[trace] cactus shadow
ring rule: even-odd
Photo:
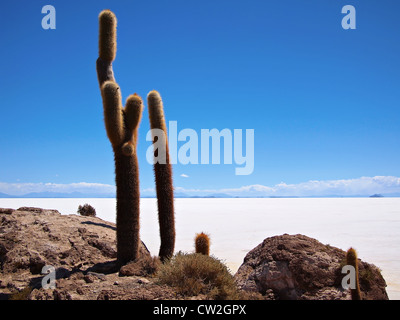
[[[85,221],[80,223],[83,224],[94,225],[98,226],[111,229],[112,230],[116,231],[116,227],[112,226],[109,225],[104,223],[100,223],[89,221]]]
[[[55,273],[55,280],[66,278],[70,277],[73,273],[80,271],[78,270],[72,270],[72,271],[62,267],[58,267],[60,268],[56,268]],[[33,289],[40,289],[42,286],[42,282],[43,278],[47,275],[39,275],[39,276],[31,278],[29,282],[29,287],[31,287]]]
[[[11,294],[5,293],[0,293],[0,301],[3,300],[9,300],[9,299],[11,296]]]
[[[103,274],[109,274],[118,272],[121,266],[121,264],[116,260],[112,260],[104,262],[98,263],[97,263],[90,267],[85,271],[85,273],[92,272]]]

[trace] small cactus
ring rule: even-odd
[[[168,146],[167,131],[164,114],[163,105],[160,95],[157,91],[151,91],[147,96],[150,124],[153,134],[153,143],[155,142],[154,129],[162,130],[164,134],[164,143],[156,150],[154,152],[165,156],[165,162],[161,163],[158,162],[154,163],[154,169],[156,185],[156,190],[158,202],[158,212],[161,242],[159,254],[161,261],[171,258],[174,252],[175,240],[174,200],[174,195],[172,177],[172,169],[169,158],[169,151]]]
[[[113,148],[114,153],[117,194],[117,261],[122,264],[137,259],[139,255],[140,237],[139,233],[140,223],[140,204],[139,175],[138,161],[136,151],[138,128],[142,116],[143,104],[142,100],[138,95],[134,94],[128,97],[123,109],[120,89],[113,76],[112,64],[116,54],[116,29],[117,21],[115,15],[109,10],[103,10],[99,16],[99,57],[96,63],[97,72],[103,103],[104,118],[107,135]]]
[[[349,289],[351,290],[351,294],[352,300],[361,300],[361,293],[359,283],[359,278],[358,261],[357,252],[352,248],[351,248],[347,251],[346,256],[346,261],[347,265],[353,266],[355,270],[356,276],[356,288],[354,289]]]
[[[195,241],[195,252],[198,253],[206,255],[209,255],[210,247],[210,239],[208,235],[202,232],[198,234],[196,234]]]

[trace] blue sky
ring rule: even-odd
[[[1,51],[0,106],[0,192],[6,192],[9,185],[44,184],[69,185],[80,183],[114,185],[114,167],[112,150],[104,128],[102,106],[95,69],[98,39],[98,13],[108,7],[118,18],[117,56],[113,66],[124,99],[135,92],[144,98],[150,90],[157,89],[163,97],[167,121],[178,121],[178,129],[191,128],[200,133],[200,129],[255,129],[254,173],[244,176],[235,175],[235,165],[174,165],[174,184],[179,190],[194,189],[220,190],[254,185],[275,186],[283,182],[296,185],[309,181],[332,181],[380,176],[400,177],[400,89],[399,1],[321,0],[245,1],[241,0],[187,1],[180,0],[126,1],[15,1],[2,3],[3,16],[0,22]],[[149,126],[146,105],[140,127],[138,151],[141,189],[154,188],[152,165],[146,162],[146,151],[150,144],[145,139]],[[344,30],[341,25],[343,5],[352,4],[357,10],[357,30]],[[41,7],[51,3],[56,9],[56,30],[43,30]]]

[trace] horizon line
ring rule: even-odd
[[[366,197],[375,195],[400,196],[400,178],[393,176],[376,176],[374,177],[363,177],[352,179],[326,180],[311,180],[304,182],[293,184],[288,184],[283,182],[270,186],[258,184],[247,185],[235,188],[203,189],[193,188],[174,187],[174,193],[177,198],[215,197],[222,198],[262,198],[285,197]],[[65,184],[47,183],[10,183],[0,182],[0,198],[26,198],[30,196],[33,198],[47,197],[56,198],[83,198],[81,197],[108,198],[115,197],[116,191],[115,185],[82,182]],[[155,188],[144,188],[140,190],[141,198],[156,197]]]

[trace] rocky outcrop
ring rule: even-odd
[[[241,289],[252,292],[258,292],[272,299],[319,300],[346,300],[351,299],[349,290],[343,290],[341,283],[345,275],[340,272],[345,264],[345,252],[337,248],[323,244],[314,239],[301,235],[285,235],[267,238],[259,245],[248,253],[235,276],[236,281]],[[371,264],[359,260],[360,285],[363,299],[374,300],[384,300],[389,299],[385,290],[386,284],[378,268]]]
[[[116,262],[116,253],[115,224],[104,221],[96,217],[86,217],[75,215],[61,215],[57,210],[48,210],[37,208],[24,207],[17,210],[9,209],[0,209],[0,299],[20,298],[39,299],[155,299],[163,298],[168,299],[177,298],[173,289],[158,286],[153,282],[142,277],[143,270],[138,270],[136,274],[131,272],[130,277],[119,277],[119,267]],[[56,274],[56,289],[42,289],[42,280],[44,276],[41,272],[45,265],[54,267]],[[140,250],[141,257],[151,261],[150,253],[142,242]]]
[[[174,288],[160,285],[153,275],[160,260],[151,256],[143,242],[140,249],[141,259],[121,267],[116,262],[116,225],[96,217],[87,217],[76,215],[61,215],[58,211],[26,207],[17,210],[0,208],[0,299],[64,299],[81,300],[112,299],[124,300],[129,299],[206,299],[200,296],[190,297],[179,295]],[[341,287],[342,274],[341,269],[345,262],[345,252],[302,235],[286,235],[268,238],[247,254],[242,265],[235,276],[239,288],[248,292],[242,296],[251,299],[350,299],[350,293]],[[386,284],[376,266],[360,261],[360,287],[365,299],[387,299]],[[45,276],[42,272],[44,266],[54,266],[56,281],[56,288],[44,289],[41,284]]]

